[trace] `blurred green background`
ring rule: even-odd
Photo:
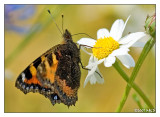
[[[104,67],[103,64],[99,66],[100,70],[103,75],[105,80],[104,84],[99,84],[91,85],[89,82],[84,89],[83,84],[88,71],[81,69],[81,86],[78,92],[78,100],[75,106],[68,107],[63,104],[57,104],[53,107],[50,100],[41,95],[37,93],[30,93],[26,95],[21,92],[20,90],[15,87],[15,81],[18,75],[33,61],[47,50],[53,46],[62,42],[62,36],[52,20],[51,21],[51,16],[46,12],[49,8],[56,22],[61,29],[62,25],[62,20],[61,15],[64,14],[64,29],[68,29],[72,34],[81,33],[86,33],[96,39],[96,34],[98,29],[102,28],[106,28],[110,30],[113,22],[117,19],[122,19],[125,21],[130,14],[131,16],[124,31],[123,36],[131,32],[139,32],[144,31],[144,25],[147,15],[152,15],[155,11],[155,5],[5,5],[5,98],[4,102],[5,112],[114,112],[120,103],[126,86],[126,82],[124,81],[118,73],[113,67],[107,68]],[[155,46],[150,52],[146,58],[136,78],[135,83],[140,87],[150,100],[155,108]],[[136,102],[132,99],[132,94],[136,93],[132,88],[130,94],[121,112],[134,112],[134,109],[139,108]],[[137,62],[138,58],[142,49],[140,48],[130,48],[130,53]],[[81,50],[81,58],[83,65],[87,65],[89,56]],[[74,43],[83,37],[87,37],[84,35],[73,36]],[[133,68],[129,69],[122,67],[130,77]],[[143,106],[145,105],[142,99],[138,96]],[[143,40],[143,41],[147,41],[147,38]]]

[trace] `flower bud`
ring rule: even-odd
[[[156,15],[155,14],[152,16],[147,16],[145,23],[145,28],[146,32],[154,38],[155,38],[156,33],[156,29],[155,24]]]

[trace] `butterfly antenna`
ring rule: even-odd
[[[85,35],[93,39],[95,39],[89,35],[85,33],[76,33],[78,34],[74,34],[71,36],[82,34],[80,35]]]
[[[62,13],[62,29],[64,35],[63,23],[64,21],[64,15]]]
[[[55,21],[54,17],[53,16],[50,11],[49,9],[48,12],[50,14],[53,21],[58,29],[63,36],[63,33],[61,31],[59,27]]]

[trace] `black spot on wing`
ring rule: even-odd
[[[56,59],[59,60],[61,58],[58,52],[56,51],[53,53],[56,55]]]
[[[25,74],[25,78],[29,79],[28,80],[32,78],[32,75],[30,71],[30,64],[23,72]],[[42,60],[41,61],[41,57],[38,58],[32,63],[35,68],[37,69],[38,65],[40,64]],[[21,75],[22,73],[19,75],[19,80],[21,77]]]
[[[32,78],[32,75],[29,69],[30,67],[29,66],[22,72],[25,74],[25,78],[30,79]],[[21,77],[21,73],[20,76],[18,77]]]
[[[53,61],[52,54],[49,54],[47,57],[48,62],[51,67],[53,65]]]
[[[33,63],[33,65],[36,69],[41,62],[42,62],[41,57],[37,58]]]
[[[30,71],[30,66],[29,66],[22,72],[25,74],[25,78],[29,79],[28,80],[32,78],[32,75]],[[37,69],[38,66],[41,62],[41,58],[40,57],[38,58],[33,62],[33,66]],[[21,76],[21,75],[20,74],[20,76]]]

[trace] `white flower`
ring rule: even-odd
[[[131,46],[134,47],[143,47],[144,45],[145,44],[137,41],[146,35],[144,34],[146,33],[142,32],[131,33],[122,38],[122,34],[124,30],[128,20],[131,17],[129,16],[124,24],[124,21],[121,19],[119,19],[114,22],[111,28],[110,32],[106,29],[105,28],[97,30],[97,40],[96,40],[89,38],[82,38],[78,41],[76,42],[80,45],[87,45],[84,47],[90,48],[88,47],[93,47],[92,49],[92,53],[86,52],[82,46],[82,48],[85,52],[91,55],[88,65],[87,64],[86,68],[90,69],[84,83],[84,87],[86,85],[89,80],[91,84],[97,83],[95,82],[102,83],[104,82],[104,80],[98,69],[98,65],[104,62],[104,66],[106,67],[110,67],[115,63],[116,59],[116,58],[120,60],[124,66],[128,68],[136,66],[134,60],[130,54],[128,54],[129,49]]]

